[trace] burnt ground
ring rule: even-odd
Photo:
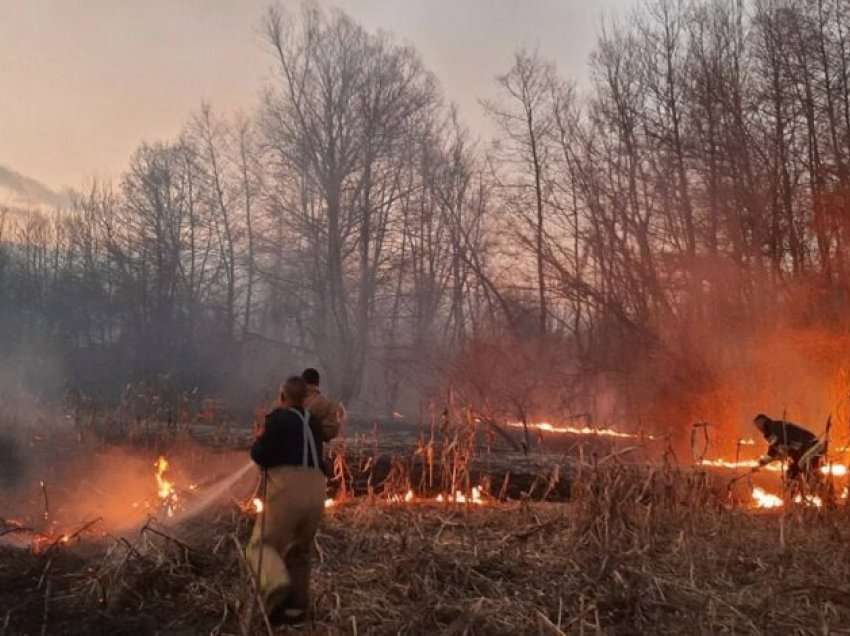
[[[553,436],[527,456],[508,448],[478,444],[464,470],[468,484],[490,483],[484,506],[428,503],[389,504],[384,496],[413,486],[422,495],[441,490],[458,459],[437,441],[430,466],[416,450],[421,430],[394,424],[383,431],[366,424],[336,447],[345,458],[348,494],[362,495],[330,509],[317,541],[313,618],[300,634],[506,634],[614,633],[840,633],[850,621],[850,511],[844,506],[820,510],[797,507],[767,514],[731,505],[725,485],[729,477],[645,462],[649,450],[607,440]],[[241,557],[253,519],[233,502],[224,500],[204,516],[176,528],[153,522],[140,530],[116,532],[103,523],[72,527],[80,532],[68,542],[42,543],[40,552],[0,545],[0,634],[266,634]],[[119,445],[123,452],[144,455],[142,480],[150,487],[150,458],[161,452],[180,457],[180,449],[205,449],[195,460],[212,482],[219,473],[212,458],[240,462],[251,438],[248,430],[208,431],[197,429],[189,440],[160,433]],[[27,482],[51,464],[52,507],[61,509],[63,479],[54,464],[85,449],[94,456],[110,456],[116,445],[103,441],[87,446],[66,435],[52,440],[18,441],[28,457]],[[23,546],[28,547],[27,536],[13,531]],[[13,528],[0,519],[0,534]],[[38,504],[29,520],[37,521]]]
[[[797,510],[764,514],[721,506],[710,490],[615,466],[577,481],[573,503],[512,503],[484,505],[391,504],[362,500],[330,509],[317,539],[311,624],[291,633],[332,634],[433,634],[688,633],[806,634],[843,633],[850,621],[850,516],[845,508],[826,511]],[[252,521],[235,508],[223,506],[186,526],[166,529],[159,525],[124,537],[102,537],[93,532],[36,556],[24,550],[0,550],[0,634],[266,634],[260,614],[252,606],[252,587],[239,555]]]

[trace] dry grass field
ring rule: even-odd
[[[850,622],[850,514],[844,507],[815,509],[797,506],[775,512],[730,505],[723,488],[706,474],[615,465],[584,471],[574,483],[569,503],[486,500],[482,503],[389,502],[384,498],[359,497],[330,507],[316,543],[312,622],[292,632],[318,634],[684,634],[811,634],[846,633]],[[90,529],[36,553],[9,547],[0,550],[0,634],[262,634],[268,631],[238,547],[245,543],[253,519],[238,506],[222,504],[183,525],[169,528],[153,521],[129,536],[107,536]]]

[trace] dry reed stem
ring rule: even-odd
[[[583,470],[569,504],[511,503],[486,506],[352,502],[330,510],[318,540],[323,558],[314,564],[313,630],[315,634],[455,633],[482,634],[595,634],[837,633],[850,623],[850,514],[846,507],[818,512],[759,513],[728,508],[724,484],[671,466],[649,470],[620,464],[615,460]],[[132,541],[85,542],[38,556],[15,550],[0,549],[0,606],[16,608],[4,618],[8,633],[38,633],[44,623],[45,594],[31,593],[50,580],[50,630],[60,633],[238,632],[241,604],[251,583],[237,547],[221,540],[234,533],[243,544],[249,533],[249,521],[232,510],[220,510],[181,529],[176,539],[146,532]],[[784,554],[776,539],[783,528]]]

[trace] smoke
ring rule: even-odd
[[[735,457],[739,439],[756,439],[753,455],[765,446],[751,420],[760,413],[794,422],[822,435],[831,416],[830,440],[833,453],[850,442],[850,335],[840,301],[832,298],[838,292],[813,279],[790,283],[725,263],[702,259],[698,266],[676,272],[676,290],[670,308],[642,322],[628,325],[600,316],[592,333],[583,334],[591,346],[580,348],[566,338],[520,340],[502,337],[474,343],[458,357],[447,377],[447,386],[460,401],[492,417],[536,421],[589,424],[629,432],[644,431],[670,440],[680,460],[689,461],[707,452],[707,457]],[[698,448],[690,448],[695,424],[708,423],[709,442],[706,450],[701,428]]]
[[[0,432],[0,489],[8,490],[17,485],[23,473],[23,460],[21,448],[17,438],[7,433]]]
[[[29,208],[43,206],[59,208],[65,207],[70,203],[67,195],[59,194],[37,180],[23,175],[5,166],[0,165],[0,205],[5,204],[21,208]]]
[[[152,516],[167,521],[169,512],[158,494],[155,466],[157,453],[145,449],[111,446],[96,449],[75,445],[72,439],[54,438],[43,443],[30,454],[27,479],[19,479],[13,489],[4,489],[0,495],[0,507],[4,516],[18,519],[28,526],[50,533],[71,531],[97,519],[96,531],[121,534],[136,530]],[[187,518],[204,507],[197,502],[209,504],[213,500],[226,502],[231,497],[241,500],[249,497],[251,480],[244,478],[253,464],[246,466],[246,454],[238,452],[217,452],[191,444],[167,451],[169,468],[164,475],[175,487],[176,498],[175,520]],[[242,470],[234,477],[234,470],[241,466]],[[191,513],[184,516],[182,510]]]
[[[619,395],[630,411],[663,432],[671,432],[678,448],[689,453],[689,431],[696,422],[709,422],[711,434],[711,455],[732,455],[738,438],[760,438],[751,421],[758,413],[799,423],[819,435],[824,432],[827,418],[832,417],[831,437],[834,449],[848,440],[850,380],[850,336],[840,315],[831,315],[821,289],[813,283],[788,288],[766,280],[750,287],[730,277],[703,296],[699,307],[690,307],[658,328],[661,345],[629,366],[626,379],[619,381]]]

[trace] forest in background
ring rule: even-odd
[[[731,420],[772,408],[812,420],[846,407],[850,259],[850,0],[650,0],[624,22],[605,24],[590,60],[591,82],[580,90],[534,50],[519,50],[482,107],[499,131],[492,143],[472,136],[415,51],[384,34],[369,33],[340,11],[270,9],[262,23],[263,38],[276,68],[255,112],[230,115],[203,103],[175,139],[140,143],[119,183],[91,182],[74,194],[71,206],[55,210],[0,209],[0,390],[16,387],[59,398],[69,387],[108,402],[129,382],[156,378],[172,386],[250,403],[266,397],[288,371],[310,364],[322,369],[335,396],[370,413],[416,412],[422,398],[446,392],[492,417],[589,417],[643,428],[689,426],[695,419]]]

